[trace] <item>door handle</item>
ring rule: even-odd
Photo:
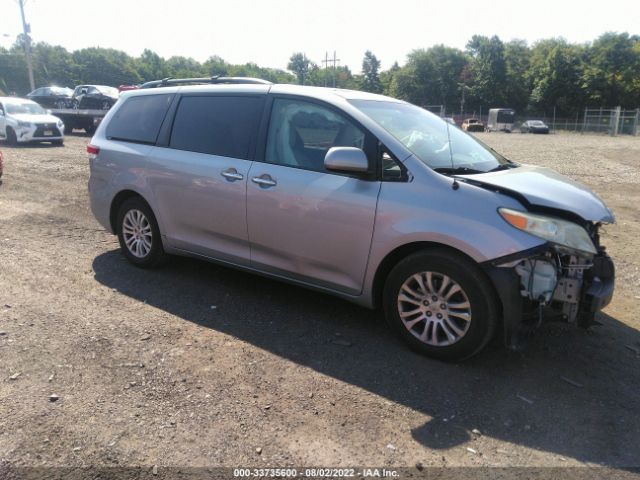
[[[266,174],[259,177],[254,177],[253,176],[252,181],[257,184],[261,187],[263,188],[267,188],[272,187],[277,185],[277,182],[267,174]]]
[[[221,174],[225,178],[230,181],[242,180],[244,178],[242,174],[238,173],[236,169],[234,168],[229,168],[229,169],[222,171]]]

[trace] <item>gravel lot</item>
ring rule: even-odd
[[[65,147],[1,147],[5,155],[5,173],[0,186],[0,460],[16,466],[223,466],[234,467],[285,466],[481,466],[553,466],[604,465],[618,472],[640,464],[640,270],[640,138],[567,135],[538,136],[494,133],[478,136],[514,161],[550,166],[591,186],[615,211],[619,223],[606,228],[603,239],[618,267],[618,288],[613,302],[599,318],[601,325],[586,331],[562,324],[546,324],[523,354],[508,353],[497,344],[469,362],[454,366],[423,358],[409,351],[387,331],[378,314],[324,295],[194,260],[176,259],[158,271],[134,269],[121,257],[116,239],[102,230],[88,210],[86,136],[68,136]]]

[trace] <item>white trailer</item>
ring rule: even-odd
[[[508,108],[495,108],[489,110],[487,125],[487,131],[491,132],[496,131],[502,131],[510,133],[513,129],[515,118],[515,110]]]

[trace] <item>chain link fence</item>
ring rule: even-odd
[[[634,109],[624,109],[620,107],[602,108],[592,108],[586,107],[583,112],[579,112],[571,117],[556,117],[553,112],[536,112],[516,113],[514,131],[519,133],[521,124],[528,120],[540,120],[549,126],[551,132],[595,133],[614,136],[619,135],[640,135],[640,108]],[[452,113],[448,115],[453,117],[457,125],[461,125],[466,118],[475,118],[481,120],[486,126],[488,118],[488,110],[481,112]],[[430,106],[429,110],[444,117],[444,107],[439,113],[437,106]]]

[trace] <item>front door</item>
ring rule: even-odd
[[[265,162],[254,162],[250,169],[247,187],[247,217],[251,255],[251,265],[259,269],[314,285],[332,289],[355,295],[361,292],[371,242],[380,183],[373,180],[331,173],[324,169],[324,157],[329,148],[336,146],[348,146],[364,148],[366,133],[340,113],[323,105],[294,99],[276,98],[273,103],[265,153]]]

